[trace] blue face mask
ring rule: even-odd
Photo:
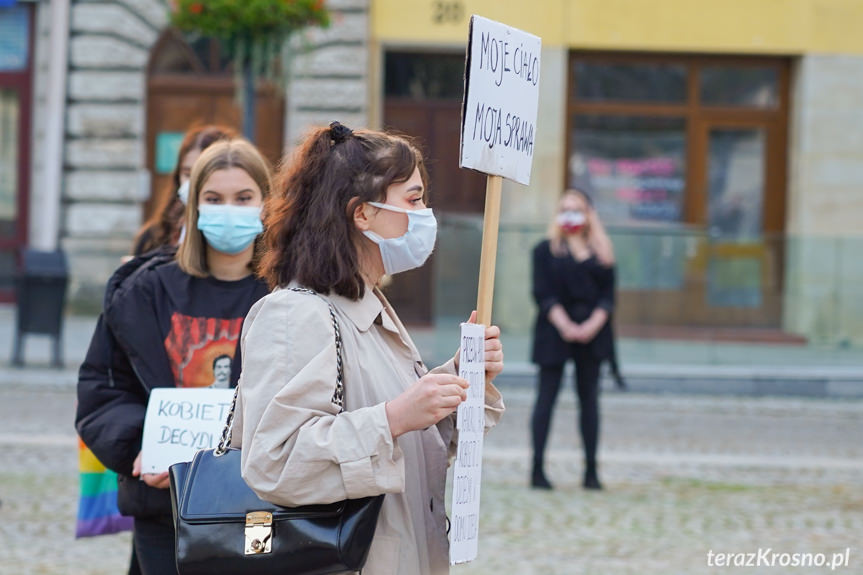
[[[261,206],[211,205],[204,204],[199,206],[199,213],[197,228],[201,231],[210,247],[220,252],[228,254],[237,254],[248,248],[259,234],[263,232],[263,225],[261,219]]]

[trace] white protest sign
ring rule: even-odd
[[[529,184],[533,159],[539,94],[540,59],[541,41],[539,37],[482,17],[474,15],[471,19],[465,78],[465,95],[463,104],[460,166],[508,178],[525,185]]]
[[[470,383],[466,401],[459,406],[457,413],[458,445],[453,475],[452,503],[451,507],[450,564],[469,562],[477,557],[478,543],[482,457],[485,415],[485,364],[484,360],[485,344],[485,326],[465,323],[461,325],[461,337],[459,375]]]
[[[172,464],[191,460],[197,450],[217,447],[234,394],[234,389],[212,388],[156,388],[151,391],[145,419],[142,446],[142,473],[159,473],[167,471]]]

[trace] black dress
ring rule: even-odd
[[[560,258],[551,252],[550,240],[544,240],[533,249],[533,275],[532,294],[539,308],[535,326],[532,354],[532,361],[541,366],[561,365],[574,356],[574,346],[586,346],[594,358],[601,362],[611,356],[613,343],[610,324],[606,323],[591,342],[585,344],[564,342],[557,330],[548,320],[548,311],[556,304],[561,304],[573,321],[580,323],[588,319],[596,308],[605,309],[611,316],[614,306],[615,278],[614,268],[603,266],[594,255],[583,261],[578,261],[568,252]]]
[[[571,319],[578,323],[585,322],[598,307],[612,314],[614,301],[614,268],[601,265],[594,255],[579,262],[568,252],[560,257],[553,254],[547,239],[533,249],[533,296],[539,308],[534,335],[532,361],[540,366],[536,399],[531,420],[533,451],[533,469],[531,482],[534,487],[551,488],[544,472],[544,455],[554,407],[560,386],[565,364],[568,360],[575,360],[576,393],[579,401],[579,425],[585,456],[585,487],[600,488],[597,472],[596,456],[599,431],[599,370],[601,362],[609,357],[613,351],[613,338],[609,321],[604,325],[592,341],[585,343],[566,342],[548,319],[549,310],[556,304],[562,305]]]

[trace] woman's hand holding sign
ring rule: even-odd
[[[424,429],[436,423],[453,412],[467,397],[468,382],[454,375],[428,373],[396,398],[386,403],[386,411],[393,439],[409,431]]]
[[[485,355],[486,383],[489,383],[503,371],[504,363],[504,357],[502,343],[500,340],[500,328],[497,326],[489,326],[485,328]],[[477,315],[477,311],[473,310],[467,323],[476,323]],[[460,350],[455,353],[454,360],[455,367],[458,372]]]
[[[151,487],[161,489],[168,489],[170,484],[168,472],[156,473],[141,473],[142,469],[142,452],[139,452],[134,461],[132,475],[135,477],[140,477],[143,482]]]
[[[409,431],[423,429],[436,423],[456,410],[467,397],[468,381],[454,375],[429,373],[425,375],[399,396],[386,404],[386,412],[393,438]],[[500,338],[500,330],[496,325],[485,328],[484,358],[487,384],[503,371],[503,353]],[[456,372],[459,368],[460,350],[453,356]],[[477,312],[473,311],[467,323],[475,323]]]

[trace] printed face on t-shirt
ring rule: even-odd
[[[204,318],[187,316],[176,312],[171,315],[171,328],[165,340],[165,345],[174,375],[177,387],[229,387],[232,363],[242,325],[243,318]]]
[[[230,379],[232,363],[232,358],[227,355],[223,355],[216,358],[213,363],[213,368],[214,380],[211,387],[222,388],[228,388],[230,385]]]

